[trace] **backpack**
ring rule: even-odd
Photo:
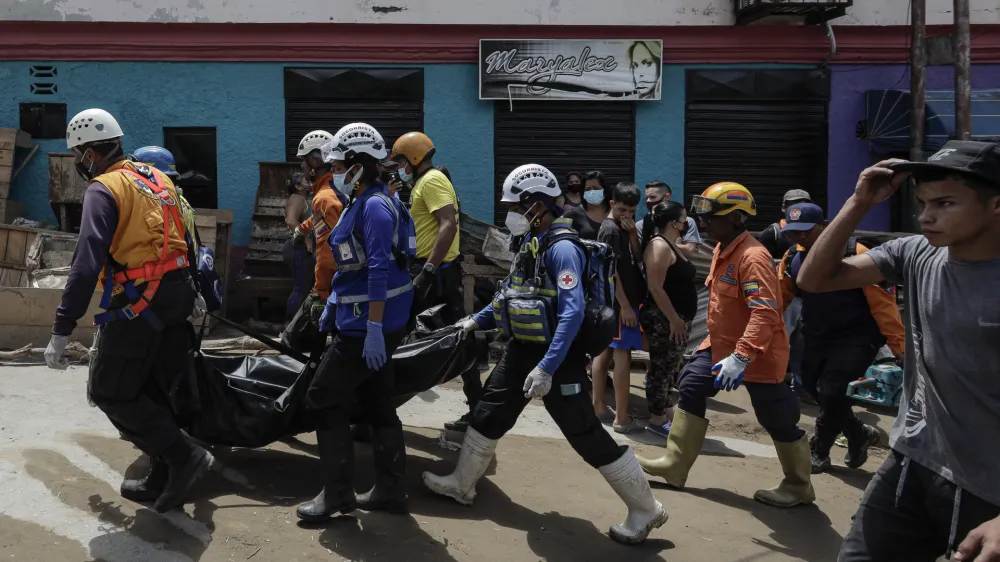
[[[595,356],[605,350],[618,333],[618,319],[613,307],[614,299],[614,273],[615,255],[611,247],[604,243],[581,239],[575,231],[567,229],[556,232],[546,237],[540,254],[559,241],[567,240],[572,242],[583,251],[586,261],[581,281],[585,292],[585,307],[584,320],[577,337],[590,355]],[[544,260],[539,260],[542,269],[544,269]],[[540,274],[547,273],[541,270]]]
[[[858,255],[857,248],[858,242],[864,245],[870,250],[882,244],[879,239],[870,237],[851,237],[845,245],[844,258],[848,258]],[[790,276],[791,263],[799,251],[797,245],[793,245],[787,250],[785,262],[786,271],[782,272],[787,276]],[[895,294],[895,286],[883,281],[877,284],[891,294]],[[796,294],[799,290],[796,286]]]

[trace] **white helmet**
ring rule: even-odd
[[[93,108],[80,112],[71,119],[67,127],[66,137],[68,149],[72,149],[85,144],[116,139],[125,136],[116,119],[105,110]]]
[[[333,139],[333,135],[326,131],[322,130],[315,130],[304,136],[298,147],[297,156],[302,158],[315,150],[321,150],[322,146]]]
[[[503,185],[501,203],[518,203],[526,196],[532,194],[541,194],[555,198],[562,194],[557,180],[553,173],[543,166],[535,164],[526,164],[517,168],[508,175]]]
[[[366,154],[378,161],[384,160],[388,155],[384,140],[380,133],[373,127],[365,123],[352,123],[339,130],[330,142],[323,146],[322,153],[324,162],[329,163],[336,161],[349,161],[354,155]]]

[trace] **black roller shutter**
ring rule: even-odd
[[[806,189],[820,206],[827,209],[827,184],[829,75],[823,70],[699,70],[688,71],[685,142],[685,192],[687,200],[718,181],[736,181],[746,186],[754,195],[759,213],[749,221],[749,230],[760,230],[781,218],[781,201],[784,193],[791,189]]]
[[[347,124],[355,122],[365,122],[376,128],[390,147],[404,133],[423,130],[423,101],[398,100],[286,99],[286,157],[289,162],[295,160],[299,142],[308,132],[319,129],[334,133]]]
[[[586,172],[592,170],[601,170],[610,182],[633,181],[635,156],[635,105],[630,102],[603,102],[515,101],[512,112],[509,102],[496,102],[494,124],[494,223],[502,226],[506,212],[499,203],[503,182],[512,170],[524,164],[533,163],[545,166],[555,173],[562,186],[565,174],[571,171]]]

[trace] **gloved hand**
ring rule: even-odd
[[[197,322],[204,318],[207,312],[207,305],[205,300],[201,294],[196,292],[196,296],[193,308],[188,320],[192,322]]]
[[[362,354],[366,361],[368,368],[375,371],[379,370],[385,365],[387,357],[386,358],[385,342],[382,331],[383,324],[369,320],[367,323],[367,331],[364,343],[364,348]]]
[[[310,305],[309,316],[312,323],[315,327],[320,328],[321,319],[326,307],[326,301],[317,296],[311,296]]]
[[[69,362],[67,358],[62,356],[69,342],[69,336],[52,335],[44,354],[47,366],[52,369],[61,370],[67,369]]]
[[[335,299],[331,294],[331,298],[328,299],[319,321],[319,331],[324,334],[332,332],[336,325],[336,317],[337,305]]]
[[[422,270],[414,279],[412,283],[414,292],[414,302],[420,303],[426,301],[435,282],[435,274],[426,270]]]
[[[293,247],[305,248],[307,247],[306,240],[306,236],[299,228],[295,228],[293,232],[292,237],[292,241]]]
[[[540,367],[536,366],[529,374],[524,384],[523,388],[526,398],[541,398],[548,394],[551,389],[552,383],[552,375],[545,372]]]
[[[460,339],[463,339],[468,336],[468,334],[478,329],[479,328],[478,324],[474,321],[472,317],[466,317],[455,324],[453,326],[461,329],[460,335]]]
[[[716,375],[714,383],[714,387],[721,390],[730,391],[737,389],[741,384],[745,370],[748,366],[750,362],[738,354],[734,353],[713,366],[712,373]]]

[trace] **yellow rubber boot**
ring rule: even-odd
[[[638,457],[640,465],[645,473],[663,478],[669,486],[679,489],[684,487],[690,470],[700,453],[708,428],[708,420],[688,413],[676,407],[667,442],[665,455],[657,459],[646,459],[642,457]]]
[[[807,435],[803,435],[798,441],[791,443],[774,442],[784,475],[782,482],[776,487],[764,490],[758,490],[754,496],[755,500],[768,505],[784,508],[813,503],[816,497],[811,482],[811,467],[810,452]]]

